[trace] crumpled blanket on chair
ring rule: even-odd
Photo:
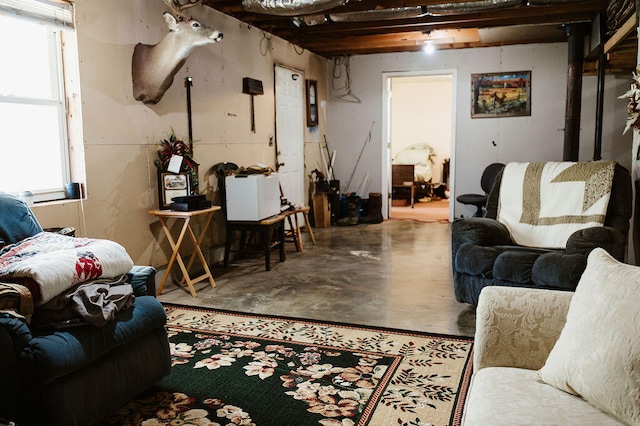
[[[616,161],[596,161],[594,162],[567,162],[509,163],[504,169],[500,188],[499,205],[497,219],[509,229],[512,239],[519,245],[544,248],[566,248],[567,239],[577,230],[595,226],[603,226],[609,202]]]
[[[62,327],[67,325],[90,324],[99,327],[114,319],[117,312],[128,309],[135,304],[135,298],[132,286],[127,283],[127,274],[117,278],[91,280],[77,285],[55,297],[45,304],[37,308],[33,315],[31,325],[35,327],[57,326]]]
[[[49,232],[41,232],[17,243],[4,247],[0,252],[0,280],[22,284],[28,287],[32,293],[35,306],[43,305],[61,293],[78,284],[90,280],[103,277],[108,278],[119,277],[133,268],[133,262],[122,245],[109,240],[71,237]]]

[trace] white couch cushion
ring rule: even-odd
[[[640,309],[640,268],[618,262],[603,249],[597,248],[589,255],[586,267],[570,304],[566,323],[559,338],[539,374],[543,381],[569,393],[580,396],[592,404],[626,422],[636,425],[640,423]]]
[[[574,425],[592,425],[605,426],[622,424],[615,419],[599,410],[580,398],[561,391],[537,380],[537,370],[533,370],[505,367],[486,367],[475,373],[469,390],[462,421],[463,426],[482,425],[505,426],[528,425],[561,426]]]

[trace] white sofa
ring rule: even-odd
[[[482,290],[478,305],[474,353],[474,371],[463,413],[462,425],[599,425],[640,424],[640,315],[637,307],[640,302],[640,268],[617,262],[602,249],[595,249],[588,258],[587,267],[575,293],[537,289],[491,286]]]

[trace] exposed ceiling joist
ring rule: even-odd
[[[428,39],[438,50],[567,41],[562,27],[566,24],[584,23],[589,27],[599,14],[606,14],[614,2],[624,3],[616,8],[628,14],[630,0],[521,0],[469,0],[350,0],[343,5],[322,11],[318,16],[320,24],[306,24],[309,18],[250,12],[246,11],[241,0],[204,0],[204,4],[254,27],[277,36],[324,57],[380,53],[419,51]],[[609,39],[610,48],[607,52],[608,63],[607,67],[610,71],[634,68],[637,55],[636,15],[624,21],[625,30]],[[431,14],[415,17],[391,19],[393,9],[412,8],[418,7],[423,10],[435,9],[434,5],[445,5],[449,11],[441,16]],[[501,4],[522,4],[517,7],[505,7],[497,10],[473,11],[478,6]],[[594,67],[594,60],[589,60],[584,69],[588,72]],[[342,19],[350,13],[360,13],[351,21]],[[330,15],[340,14],[340,22],[331,22]],[[288,5],[297,0],[268,0],[274,3],[286,1]],[[434,37],[438,32],[449,33],[447,37]],[[375,13],[384,10],[386,14]]]

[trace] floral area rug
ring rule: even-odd
[[[336,426],[373,425],[458,425],[472,369],[472,339],[468,338],[289,318],[249,314],[165,304],[172,355],[172,372],[156,386],[121,409],[100,424],[185,425],[257,425],[300,426],[313,425]]]

